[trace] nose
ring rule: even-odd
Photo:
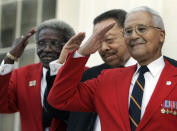
[[[136,39],[140,36],[139,35],[135,29],[132,31],[131,38],[132,39]]]
[[[110,49],[109,45],[105,42],[103,42],[101,46],[101,50],[104,51],[109,51]]]
[[[47,52],[51,52],[52,50],[52,49],[49,43],[48,42],[44,48],[44,51]]]

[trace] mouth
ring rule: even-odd
[[[41,57],[41,60],[46,63],[49,63],[57,59],[56,57],[50,56],[45,56]]]
[[[41,58],[45,60],[50,60],[54,58],[50,56],[45,56]]]
[[[111,61],[116,58],[116,55],[114,54],[110,55],[108,55],[104,56],[104,59],[109,62],[110,61]]]
[[[131,42],[130,45],[130,47],[134,47],[146,44],[143,42]]]

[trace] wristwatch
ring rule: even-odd
[[[9,51],[6,56],[10,59],[16,61],[17,61],[18,58],[14,57],[16,56],[13,56]]]

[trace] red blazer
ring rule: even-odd
[[[42,70],[42,66],[39,62],[38,64],[34,64],[23,67],[15,70],[11,73],[3,76],[0,76],[0,113],[13,113],[18,111],[20,112],[21,124],[22,131],[43,131],[42,122],[42,115],[41,94],[41,86]],[[66,126],[59,120],[53,120],[52,123],[50,131],[65,131]]]
[[[119,68],[111,69],[103,71],[101,75],[96,79],[89,80],[83,83],[79,83],[83,70],[84,66],[88,58],[77,58],[73,59],[71,54],[67,60],[67,61],[62,69],[58,73],[53,86],[49,94],[48,98],[48,102],[53,106],[58,109],[64,110],[75,111],[97,112],[100,118],[102,131],[130,131],[129,116],[129,109],[128,105],[129,89],[132,77],[137,67],[133,66],[126,68]],[[162,107],[161,104],[166,100],[177,101],[177,69],[166,61],[165,62],[165,66],[162,72],[158,82],[147,107],[143,117],[136,131],[173,131],[177,130],[177,116],[170,114],[162,114],[161,111]],[[171,81],[171,84],[168,83]]]

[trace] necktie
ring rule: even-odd
[[[48,104],[47,99],[49,92],[52,86],[55,79],[56,75],[52,76],[50,76],[50,71],[48,70],[46,74],[46,80],[47,86],[44,93],[43,103],[42,114],[42,121],[43,127],[44,129],[48,127],[50,127],[52,119],[52,118],[56,118],[60,120],[63,120],[65,123],[66,125],[69,116],[69,112],[65,111],[58,110],[54,108]]]
[[[44,130],[46,127],[50,127],[50,126],[52,119],[52,115],[48,112],[46,108],[46,104],[48,104],[47,99],[48,94],[52,86],[55,79],[55,76],[50,76],[50,71],[48,70],[46,74],[46,78],[47,86],[44,93],[43,103],[42,114],[43,126]]]
[[[138,69],[139,75],[135,83],[130,99],[129,117],[130,119],[131,131],[135,131],[135,130],[139,123],[140,122],[141,112],[142,99],[143,95],[145,82],[144,73],[150,70],[146,67],[148,66],[141,66],[139,70]]]

